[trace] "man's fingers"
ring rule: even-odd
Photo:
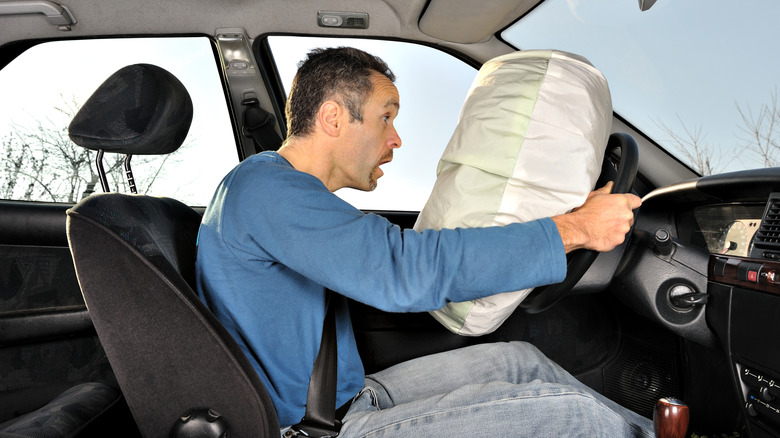
[[[612,181],[609,181],[606,185],[602,187],[592,191],[587,195],[586,202],[591,198],[596,195],[599,195],[610,194],[612,189],[613,183]],[[575,208],[573,211],[576,210]]]
[[[629,203],[629,207],[633,210],[641,206],[642,203],[641,198],[633,194],[624,194],[627,198]]]
[[[641,200],[638,196],[631,194],[617,194],[611,196],[621,196],[625,200],[627,208],[624,210],[621,208],[617,211],[622,210],[624,213],[616,217],[620,220],[627,221],[629,229],[633,225],[634,221],[634,214],[633,210],[641,206]]]

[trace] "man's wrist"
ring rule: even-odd
[[[571,217],[571,213],[567,214],[555,216],[551,218],[556,225],[564,247],[565,252],[568,253],[574,250],[582,248],[585,246],[584,234],[579,229],[576,224],[576,221]]]

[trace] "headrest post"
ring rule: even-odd
[[[127,154],[124,160],[124,166],[125,172],[130,190],[132,194],[137,194],[137,190],[132,172],[130,162],[133,154]]]
[[[98,175],[100,179],[101,185],[104,192],[109,192],[108,182],[105,171],[103,165],[103,156],[104,152],[101,148],[97,151],[96,164]]]

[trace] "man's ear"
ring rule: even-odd
[[[345,112],[343,106],[332,100],[326,100],[320,107],[317,115],[318,117],[318,122],[323,130],[326,134],[335,137],[339,135],[344,122],[343,117]]]

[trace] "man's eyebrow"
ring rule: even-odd
[[[385,105],[385,107],[392,106],[393,106],[397,109],[400,108],[400,105],[398,100],[394,98],[390,98]]]

